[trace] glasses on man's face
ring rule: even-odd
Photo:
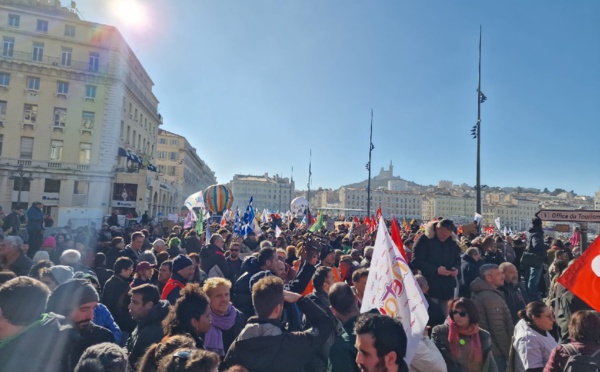
[[[461,317],[467,317],[468,315],[469,314],[465,311],[452,310],[449,312],[451,316],[458,315]]]
[[[238,252],[241,250],[237,249],[230,249],[231,252]]]

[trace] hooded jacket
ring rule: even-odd
[[[215,245],[209,244],[201,249],[200,253],[201,261],[201,268],[204,272],[209,273],[213,266],[217,265],[223,274],[224,277],[229,277],[229,267],[226,262],[223,250]]]
[[[478,309],[480,319],[479,326],[483,329],[488,331],[492,337],[492,348],[494,356],[500,356],[506,360],[508,359],[511,340],[513,333],[514,325],[510,311],[505,301],[503,293],[480,277],[477,277],[471,284],[471,297]]]
[[[470,256],[466,254],[462,257],[461,268],[461,272],[460,285],[459,292],[460,296],[469,298],[471,294],[470,285],[472,281],[479,277],[479,269],[485,262],[481,259],[477,262]]]
[[[161,300],[155,304],[148,314],[146,318],[137,322],[137,325],[127,342],[126,347],[129,353],[130,366],[135,366],[139,358],[143,356],[147,348],[154,343],[159,342],[164,336],[162,325],[162,320],[168,315],[170,308],[169,301]]]
[[[234,365],[240,365],[252,372],[278,372],[282,371],[291,372],[301,372],[306,361],[314,357],[321,346],[330,336],[334,329],[334,324],[324,311],[308,298],[302,297],[296,302],[299,308],[313,324],[313,328],[302,332],[287,332],[280,321],[255,317],[250,318],[246,326],[231,346],[225,358],[219,369],[224,370]]]
[[[252,276],[260,271],[260,267],[258,265],[258,261],[256,257],[251,257],[243,262],[243,266],[246,266],[247,271],[242,274],[236,282],[232,292],[233,295],[232,302],[236,308],[248,316],[254,315],[254,308],[252,304],[251,290],[250,285],[250,280]]]
[[[455,269],[460,270],[461,265],[460,248],[455,234],[442,243],[436,236],[435,227],[436,221],[432,221],[426,225],[424,234],[419,237],[414,245],[414,251],[412,265],[423,273],[429,285],[429,295],[433,298],[443,300],[448,300],[453,298],[455,289],[457,282],[456,278],[451,276],[443,276],[438,274],[438,268],[442,266],[449,270]]]

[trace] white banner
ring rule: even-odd
[[[399,250],[393,242],[387,230],[383,217],[380,217],[379,225],[366,287],[361,309],[363,313],[376,308],[380,313],[399,319],[402,323],[407,336],[407,349],[405,359],[408,366],[411,362],[429,319],[427,311],[428,305],[408,265],[401,255]]]
[[[205,206],[203,196],[203,192],[199,191],[187,197],[184,203],[184,206],[188,208],[190,210],[195,207],[201,208],[205,208]]]
[[[500,217],[497,217],[494,221],[497,228],[499,231],[501,228],[501,222]]]

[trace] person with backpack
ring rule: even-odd
[[[586,372],[590,371],[595,372],[600,370],[600,315],[597,311],[589,310],[582,310],[575,313],[571,318],[569,325],[569,335],[571,342],[569,343],[556,346],[552,351],[549,359],[544,369],[544,372]]]

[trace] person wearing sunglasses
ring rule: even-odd
[[[479,328],[479,314],[476,305],[469,299],[461,297],[449,301],[448,305],[449,313],[448,321],[444,324],[434,327],[432,333],[432,339],[446,361],[448,372],[496,372],[497,368],[493,357],[491,337],[487,331]]]

